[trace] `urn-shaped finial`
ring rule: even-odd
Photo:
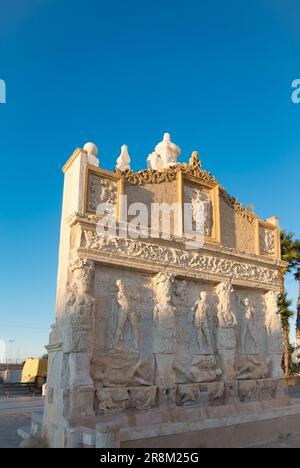
[[[163,139],[163,141],[158,144],[155,149],[155,151],[160,157],[162,162],[162,166],[163,168],[167,168],[177,164],[177,160],[181,153],[181,149],[175,144],[171,141],[171,137],[169,133],[165,133]]]

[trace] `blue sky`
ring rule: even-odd
[[[128,144],[134,169],[144,169],[146,158],[165,131],[171,132],[174,141],[183,149],[182,160],[188,160],[192,150],[199,150],[204,167],[212,171],[227,190],[246,204],[253,203],[256,211],[262,218],[279,215],[283,227],[300,235],[299,198],[300,146],[300,106],[291,103],[291,82],[300,77],[300,3],[295,0],[218,0],[210,2],[195,0],[128,1],[10,0],[0,0],[0,77],[7,83],[7,103],[0,106],[1,204],[0,339],[16,341],[10,345],[12,357],[41,354],[48,337],[49,327],[54,319],[58,240],[63,179],[61,168],[74,149],[88,141],[94,141],[99,147],[102,168],[112,169],[122,144]],[[295,299],[297,291],[296,283],[288,280],[289,291]]]

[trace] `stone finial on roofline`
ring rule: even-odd
[[[99,163],[100,164],[98,157],[97,159],[98,151],[98,147],[93,143],[89,142],[85,144],[83,148],[88,154],[88,163],[95,166],[99,167]]]
[[[171,137],[169,133],[164,133],[163,141],[158,144],[155,148],[155,152],[150,155],[147,160],[149,168],[155,170],[166,169],[177,164],[177,160],[181,153],[181,149],[175,144],[171,141]]]
[[[117,160],[116,170],[122,172],[126,171],[131,169],[130,164],[131,160],[128,152],[128,148],[127,145],[123,145],[121,148],[121,153],[118,159]]]

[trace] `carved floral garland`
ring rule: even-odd
[[[137,258],[141,260],[163,264],[166,266],[177,266],[185,268],[189,268],[209,274],[215,274],[226,275],[232,278],[257,282],[277,286],[280,280],[278,271],[262,267],[213,256],[202,254],[189,252],[134,240],[111,237],[100,237],[96,234],[91,232],[85,231],[85,237],[86,241],[84,247],[88,249],[100,250],[112,254],[131,259]]]

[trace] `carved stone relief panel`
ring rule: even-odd
[[[99,204],[103,203],[111,205],[112,209],[116,206],[117,200],[117,183],[109,179],[104,178],[99,175],[93,174],[90,173],[88,179],[88,200],[87,207],[88,211],[95,212],[97,211]]]
[[[259,300],[259,296],[248,290],[237,289],[234,298],[233,306],[235,309],[238,322],[237,334],[238,338],[238,351],[243,354],[254,355],[259,353],[260,346],[259,339],[259,328],[263,326],[263,323],[261,319],[261,309],[262,305]]]
[[[96,301],[92,293],[94,277],[94,265],[92,261],[75,258],[70,267],[71,273],[71,279],[67,290],[66,299],[66,313],[64,317],[64,351],[67,353],[77,353],[92,352],[93,332],[93,326],[95,314]]]
[[[271,230],[260,226],[259,230],[260,250],[263,254],[274,255],[275,253],[275,234],[274,230]]]
[[[151,276],[137,272],[101,266],[96,268],[95,283],[95,294],[97,298],[97,303],[94,338],[94,352],[92,366],[93,377],[96,382],[107,387],[118,386],[150,386],[154,384],[154,376],[155,360],[153,354],[153,316],[154,302]]]
[[[210,237],[212,236],[213,224],[214,219],[213,206],[211,195],[212,194],[211,190],[195,185],[190,185],[184,184],[184,203],[191,204],[192,212],[192,231],[199,230],[197,225],[198,219],[197,211],[200,203],[203,208],[203,213],[204,217],[203,221],[204,225],[202,228],[205,236]]]
[[[78,265],[76,292],[82,283],[84,291],[89,290],[90,276],[95,274],[93,297],[90,302],[85,300],[87,292],[79,303],[85,307],[93,307],[92,332],[93,353],[90,374],[97,389],[96,406],[98,414],[119,412],[129,408],[148,409],[165,402],[180,406],[208,404],[220,404],[224,397],[224,383],[252,380],[261,380],[273,377],[272,372],[273,361],[268,354],[280,352],[279,346],[282,335],[276,312],[276,294],[272,292],[265,294],[256,289],[233,287],[230,281],[216,284],[177,278],[171,273],[166,272],[155,275],[101,265],[95,267],[87,261],[86,265]],[[210,394],[204,392],[200,385],[212,385]],[[72,290],[66,302],[72,306]],[[80,329],[86,333],[84,326]],[[249,398],[242,395],[243,400]]]
[[[176,280],[173,295],[173,302],[176,308],[176,319],[177,337],[176,352],[180,355],[210,355],[215,353],[215,330],[216,314],[214,292],[213,286],[206,283],[193,281],[180,280]]]

